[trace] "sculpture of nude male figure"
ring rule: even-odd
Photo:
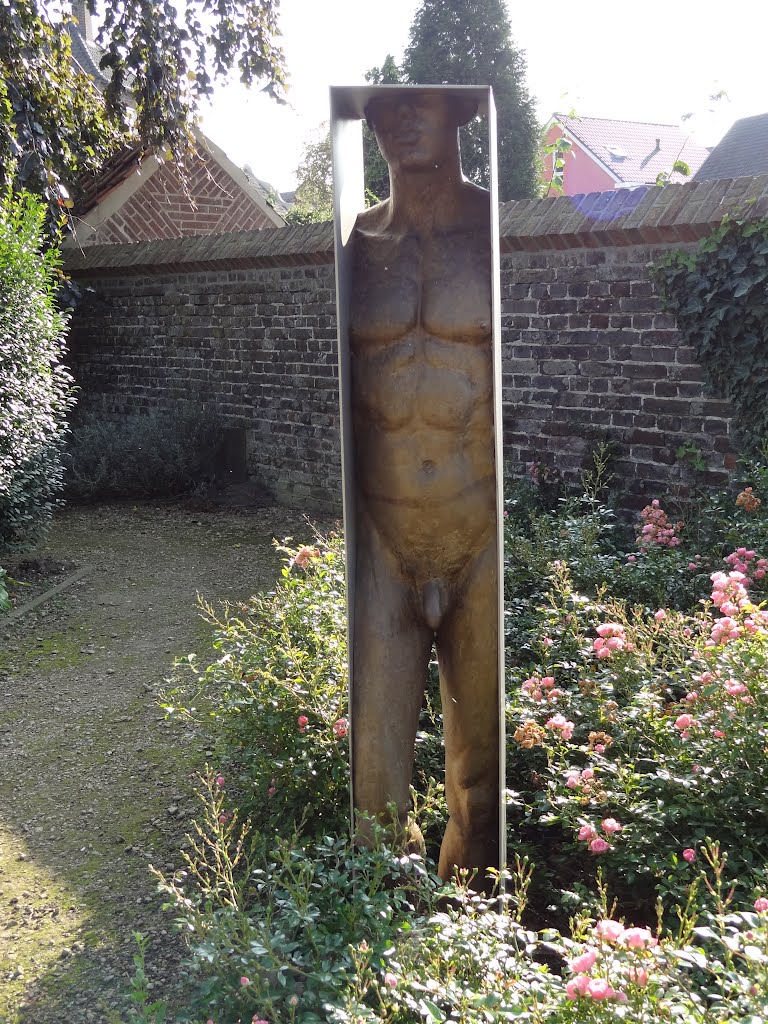
[[[359,215],[355,228],[352,296],[350,312],[351,402],[355,438],[356,548],[352,706],[354,804],[358,810],[384,819],[388,803],[394,802],[402,825],[407,824],[416,732],[433,642],[438,656],[444,723],[447,802],[450,816],[437,869],[445,881],[457,867],[484,869],[498,866],[499,808],[498,553],[494,430],[489,193],[466,181],[461,174],[457,128],[475,112],[450,94],[418,93],[372,99],[365,111],[390,170],[391,198]]]

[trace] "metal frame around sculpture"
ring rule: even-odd
[[[365,207],[362,131],[365,105],[374,97],[402,92],[443,92],[477,100],[479,114],[487,117],[490,197],[492,339],[499,599],[498,647],[499,717],[500,868],[506,864],[505,668],[504,664],[503,467],[501,376],[501,320],[496,115],[491,87],[476,86],[385,85],[381,86],[335,86],[330,89],[330,117],[334,190],[335,251],[343,501],[347,580],[347,634],[350,701],[354,684],[352,658],[356,541],[355,532],[354,443],[352,420],[350,355],[348,331],[352,268],[352,240],[356,217]],[[354,824],[353,780],[350,778],[350,823]],[[353,733],[350,729],[350,768],[351,772]]]

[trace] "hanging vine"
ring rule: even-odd
[[[692,347],[714,393],[730,401],[734,409],[734,423],[739,443],[752,450],[768,437],[768,219],[754,221],[726,218],[720,226],[702,241],[694,252],[677,251],[667,254],[657,261],[651,273],[660,290],[664,308],[675,315],[684,342]]]

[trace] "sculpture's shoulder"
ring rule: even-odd
[[[361,236],[375,237],[384,234],[390,218],[390,200],[387,199],[367,209],[358,214],[355,224],[355,233]]]
[[[471,182],[464,181],[462,191],[462,227],[468,230],[475,230],[488,231],[490,226],[490,192]]]

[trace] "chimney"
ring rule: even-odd
[[[87,0],[72,0],[72,13],[77,20],[78,24],[77,28],[80,34],[88,41],[94,41],[94,34],[92,21],[92,17],[88,9]]]

